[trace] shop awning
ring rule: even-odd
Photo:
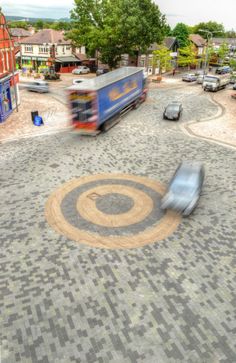
[[[56,57],[56,62],[61,63],[67,63],[78,62],[82,62],[79,59],[74,56],[66,56],[64,57]]]

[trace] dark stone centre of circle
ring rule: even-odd
[[[110,193],[103,196],[98,197],[96,200],[96,208],[102,212],[108,214],[114,214],[114,215],[128,212],[133,206],[134,204],[133,199],[125,195],[124,195],[117,193]]]

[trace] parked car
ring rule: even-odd
[[[27,83],[26,88],[29,92],[30,91],[41,93],[48,93],[49,91],[49,84],[47,82],[40,80],[36,81],[34,81]]]
[[[90,69],[86,66],[78,66],[78,67],[73,70],[72,69],[72,74],[85,74],[90,73]]]
[[[79,84],[83,82],[85,79],[83,78],[77,78],[79,79],[74,79],[72,83],[73,83],[73,85]]]
[[[200,76],[199,74],[196,81],[198,84],[202,84],[204,80],[204,75],[202,74]]]
[[[109,69],[107,68],[98,68],[96,72],[96,75],[99,76],[101,75],[109,72]]]
[[[236,82],[233,86],[233,90],[236,90]]]
[[[215,72],[217,74],[223,74],[230,73],[231,71],[231,67],[229,66],[221,66],[223,67],[218,67]]]
[[[176,210],[176,211],[181,213],[185,216],[190,215],[197,205],[199,199],[203,184],[204,178],[204,169],[201,163],[189,161],[185,161],[180,164],[171,180],[168,188],[166,193],[161,201],[161,207],[163,210],[170,209]]]
[[[186,74],[182,76],[182,79],[183,81],[192,82],[197,80],[197,75],[193,74]]]
[[[181,114],[183,110],[182,104],[179,102],[173,102],[169,104],[168,104],[164,111],[163,116],[164,119],[173,120],[179,120]]]

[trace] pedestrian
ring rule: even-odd
[[[174,67],[172,74],[174,76],[176,71]]]

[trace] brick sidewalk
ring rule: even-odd
[[[217,118],[209,120],[203,121],[186,126],[194,135],[214,140],[231,146],[236,147],[236,100],[231,97],[233,91],[228,89],[220,91],[212,95],[212,99],[218,104],[221,109],[221,114]]]
[[[69,115],[67,106],[54,99],[51,95],[45,94],[30,93],[26,91],[22,91],[20,96],[21,98],[21,103],[19,107],[19,112],[14,111],[6,121],[0,125],[0,142],[6,142],[29,137],[38,136],[47,133],[57,132],[66,129],[70,127],[69,120]],[[35,111],[37,110],[42,117],[45,125],[38,127],[33,124],[31,118],[31,111]]]

